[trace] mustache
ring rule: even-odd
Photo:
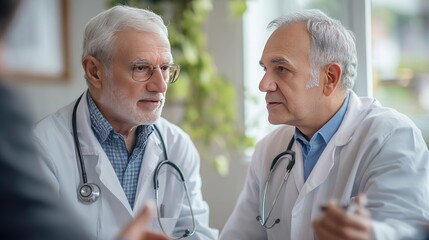
[[[281,102],[280,103],[284,102],[284,98],[282,98],[272,95],[268,95],[268,93],[265,97],[266,104],[267,103]]]
[[[164,94],[146,94],[141,97],[140,96],[140,101],[157,101],[164,102],[166,98]]]

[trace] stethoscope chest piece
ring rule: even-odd
[[[96,201],[99,198],[100,194],[100,190],[98,186],[96,184],[92,183],[86,183],[82,185],[81,186],[78,191],[80,191],[78,193],[79,199],[83,202],[91,203]]]

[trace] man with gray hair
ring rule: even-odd
[[[199,155],[189,136],[178,127],[160,117],[168,85],[176,81],[181,68],[173,62],[167,30],[161,17],[150,11],[124,6],[116,6],[101,13],[89,21],[85,29],[83,46],[82,63],[88,88],[77,100],[39,122],[35,128],[36,142],[44,156],[46,176],[57,192],[82,218],[84,223],[96,239],[109,239],[117,235],[121,228],[135,216],[148,200],[156,203],[157,212],[150,225],[152,229],[161,231],[175,239],[183,238],[192,239],[217,239],[217,231],[208,227],[208,206],[202,197],[199,170]]]
[[[259,84],[259,89],[264,92],[270,123],[283,125],[262,139],[257,145],[252,158],[244,188],[233,211],[220,236],[220,240],[261,240],[266,239],[301,240],[324,239],[328,240],[343,239],[416,239],[429,219],[429,153],[420,131],[410,119],[394,110],[383,107],[374,99],[357,96],[352,89],[356,76],[357,56],[353,34],[336,21],[317,10],[302,10],[272,21],[268,26],[276,28],[266,43],[260,62],[265,73]]]

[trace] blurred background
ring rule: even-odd
[[[29,102],[35,122],[74,100],[86,87],[80,62],[83,31],[88,20],[116,2],[122,2],[150,8],[159,12],[170,26],[170,36],[175,60],[185,68],[177,83],[170,86],[166,106],[162,116],[181,126],[191,135],[201,154],[201,173],[203,181],[203,193],[211,208],[210,225],[221,230],[233,207],[243,184],[254,143],[275,127],[268,124],[264,96],[258,90],[258,83],[264,73],[258,63],[266,40],[270,33],[266,28],[267,24],[276,17],[300,8],[318,8],[341,21],[356,34],[359,62],[358,77],[354,89],[360,96],[373,96],[386,106],[392,107],[409,116],[422,131],[427,143],[429,142],[429,0],[363,0],[359,1],[349,0],[190,0],[184,1],[160,0],[156,1],[62,0],[24,0],[17,19],[6,44],[7,53],[5,59],[8,79],[15,83]]]

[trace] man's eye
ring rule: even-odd
[[[163,71],[169,71],[170,67],[170,65],[163,65],[165,66],[161,66],[160,69]]]
[[[284,73],[288,71],[288,69],[284,67],[280,66],[279,66],[276,68],[279,73]]]
[[[151,69],[150,66],[146,65],[135,65],[133,68],[134,71],[143,72],[151,71],[149,70]]]

